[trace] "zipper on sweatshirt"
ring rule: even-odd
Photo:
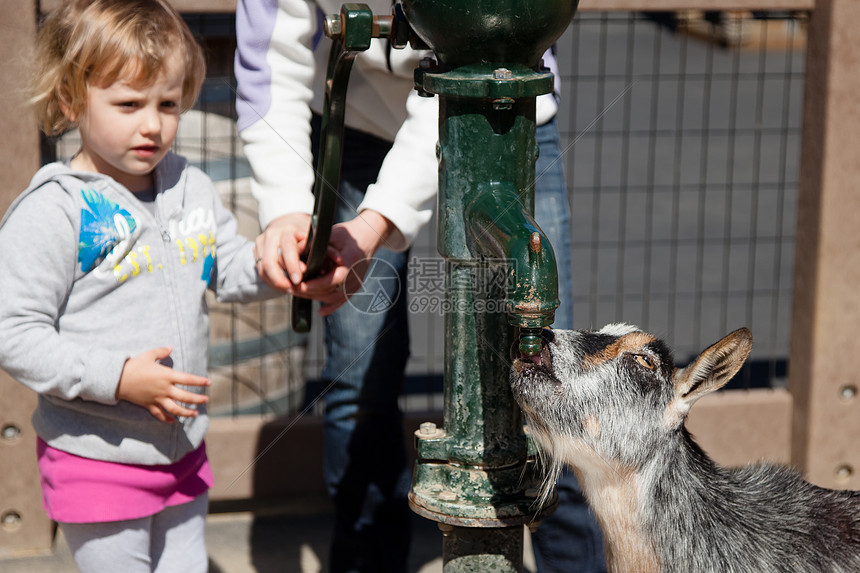
[[[160,212],[160,199],[163,199],[160,192],[156,194],[155,203],[154,217],[157,229],[159,230],[162,240],[165,244],[169,244],[171,240],[169,229],[163,224]]]
[[[173,349],[172,355],[178,353],[183,359],[186,355],[186,339],[183,322],[180,318],[181,312],[177,298],[174,294],[169,294],[168,299],[170,303],[175,324],[177,339],[177,344]],[[164,198],[163,191],[159,188],[155,200],[154,221],[163,241],[165,253],[169,253],[173,239],[169,227],[163,223],[162,209]],[[181,439],[185,436],[185,427],[188,417],[177,416],[176,421],[171,429],[169,445],[171,449],[169,455],[170,459],[175,459],[179,448]],[[171,256],[165,255],[161,275],[168,293],[173,293],[177,280],[178,271],[175,260]]]

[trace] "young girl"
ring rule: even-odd
[[[45,510],[60,525],[82,572],[207,572],[204,524],[212,475],[205,453],[208,321],[204,292],[212,288],[220,300],[245,301],[275,296],[257,277],[253,244],[236,234],[236,221],[221,203],[210,179],[169,151],[176,136],[180,114],[194,103],[205,75],[202,53],[182,19],[164,0],[73,0],[62,3],[46,20],[39,34],[35,104],[43,130],[52,136],[77,126],[82,146],[68,164],[54,163],[40,169],[25,192],[13,203],[0,224],[0,367],[40,394],[32,422],[39,437],[38,456]]]

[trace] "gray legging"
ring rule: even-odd
[[[59,523],[60,527],[81,573],[101,573],[112,571],[127,573],[206,573],[208,569],[208,558],[205,543],[205,522],[208,506],[208,494],[202,494],[191,502],[166,508],[158,514],[138,519],[110,522],[88,523]]]

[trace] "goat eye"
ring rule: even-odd
[[[638,354],[634,356],[638,363],[649,370],[655,370],[655,365],[654,361],[651,357],[647,355]]]

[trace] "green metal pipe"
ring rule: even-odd
[[[535,286],[528,283],[534,272],[528,257],[528,241],[537,227],[522,205],[533,211],[534,169],[538,151],[535,133],[535,98],[520,98],[505,109],[496,109],[488,100],[441,95],[440,104],[439,156],[440,160],[438,238],[438,251],[448,262],[446,330],[446,429],[456,444],[448,454],[453,462],[485,467],[503,467],[525,461],[525,445],[520,414],[506,382],[510,365],[507,353],[515,337],[509,323],[519,327],[519,315],[507,313],[538,305],[551,324],[554,308],[558,306],[555,262],[551,257],[540,269],[547,278]],[[504,269],[514,281],[489,285],[488,276],[478,274],[493,267]],[[540,301],[541,289],[551,285],[547,302]],[[512,300],[505,288],[520,282],[512,294],[520,298]],[[530,312],[526,327],[544,326],[533,322]],[[542,239],[548,253],[552,252],[547,239]]]
[[[513,341],[512,330],[507,324],[504,308],[504,292],[478,284],[486,278],[485,268],[472,261],[451,261],[449,265],[446,296],[448,308],[459,310],[445,313],[445,345],[451,359],[447,360],[445,368],[446,392],[444,410],[445,427],[450,437],[448,460],[459,465],[485,469],[503,468],[522,463],[526,457],[527,445],[522,430],[522,417],[512,398],[509,385],[499,383],[510,367],[507,349]]]
[[[522,570],[522,526],[541,519],[534,504],[540,480],[523,429],[523,420],[508,385],[509,349],[517,337],[517,327],[536,329],[551,324],[558,302],[556,265],[551,246],[533,219],[535,163],[538,155],[535,120],[535,96],[527,92],[550,89],[545,73],[522,69],[510,73],[510,77],[522,76],[518,97],[499,102],[510,87],[493,83],[505,74],[484,66],[438,74],[425,68],[424,85],[445,93],[440,93],[438,250],[447,262],[445,332],[445,384],[444,429],[417,433],[418,456],[410,499],[414,510],[451,528],[443,543],[446,572],[497,570],[502,573]],[[460,95],[478,89],[496,90],[487,98]],[[541,516],[553,510],[552,503],[541,510]],[[502,555],[497,551],[499,542],[506,548]]]
[[[552,503],[542,509],[533,506],[539,481],[517,407],[508,386],[509,349],[519,332],[521,353],[534,354],[540,351],[540,329],[552,323],[558,303],[557,270],[552,248],[533,220],[535,165],[539,153],[536,138],[536,96],[552,91],[554,77],[540,65],[540,56],[565,30],[574,14],[578,0],[403,0],[405,16],[414,32],[434,51],[440,62],[425,62],[415,75],[418,93],[439,95],[439,176],[437,248],[447,261],[444,430],[427,423],[416,433],[418,454],[409,501],[414,511],[439,522],[444,534],[443,557],[445,573],[486,572],[521,573],[523,525],[535,522],[554,508]],[[489,268],[502,269],[507,281],[489,283],[481,273]]]

